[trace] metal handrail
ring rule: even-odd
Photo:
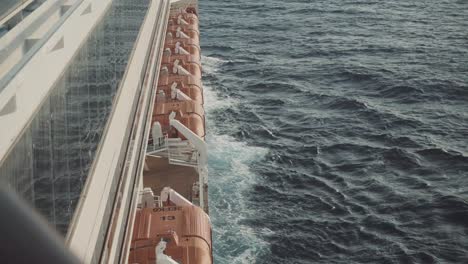
[[[84,0],[77,0],[77,1],[47,32],[24,56],[21,60],[4,75],[0,80],[0,93],[11,81],[32,58],[47,42],[69,17],[78,7]],[[43,16],[50,15],[50,10],[42,15]],[[60,6],[60,2],[53,5]]]

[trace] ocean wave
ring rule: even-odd
[[[457,151],[453,150],[448,150],[441,148],[429,148],[425,149],[419,150],[415,152],[425,160],[433,164],[437,164],[437,165],[445,168],[458,169],[463,169],[468,170],[468,157]]]
[[[247,215],[238,222],[265,243],[265,254],[255,255],[258,249],[247,241],[239,248],[237,237],[231,241],[227,232],[222,245],[229,259],[223,259],[222,263],[229,263],[238,255],[245,262],[274,263],[465,263],[468,255],[465,245],[467,227],[460,219],[466,219],[466,202],[468,179],[464,176],[468,170],[465,124],[468,109],[465,102],[467,97],[463,34],[457,29],[463,24],[460,3],[429,0],[431,8],[427,9],[420,3],[385,2],[385,12],[375,12],[376,3],[346,1],[318,2],[297,0],[281,3],[269,0],[263,3],[244,1],[234,3],[210,1],[201,3],[204,16],[209,16],[211,7],[217,12],[202,26],[205,42],[214,46],[203,50],[226,61],[216,65],[204,80],[216,97],[233,102],[220,104],[207,112],[214,132],[242,145],[243,151],[250,152],[253,146],[268,152],[244,162],[255,179],[244,186],[242,198]],[[233,167],[225,162],[226,169]]]
[[[337,74],[337,76],[342,77],[345,79],[343,80],[350,81],[361,82],[374,80],[377,81],[380,76],[375,73],[373,73],[371,69],[362,68],[354,67],[347,67],[343,69],[342,69],[340,73]]]
[[[269,108],[275,108],[283,106],[285,103],[286,102],[282,99],[264,98],[259,98],[261,99],[254,100],[253,103],[258,106],[263,106]]]
[[[210,149],[209,159],[210,181],[210,210],[213,221],[213,236],[215,248],[215,261],[218,263],[255,263],[255,260],[268,252],[269,244],[257,236],[259,232],[241,222],[250,219],[254,216],[255,211],[247,207],[244,198],[245,191],[256,182],[255,175],[249,168],[249,164],[255,160],[262,159],[266,153],[265,149],[248,146],[244,143],[239,142],[229,136],[223,135],[212,134],[207,137],[207,141]]]
[[[381,96],[392,98],[405,98],[417,96],[418,97],[424,94],[424,90],[423,89],[410,86],[401,85],[397,85],[386,89],[381,92],[380,93]],[[416,98],[415,101],[417,101]]]
[[[246,89],[252,92],[256,92],[277,93],[289,93],[287,94],[296,93],[300,93],[304,92],[302,90],[297,84],[289,83],[266,81],[246,85],[245,88]],[[275,99],[278,100],[282,100],[280,99]]]
[[[382,144],[389,147],[410,148],[416,149],[417,148],[421,148],[422,144],[418,143],[417,139],[412,137],[413,136],[407,136],[403,135],[397,136],[390,133],[383,133],[379,134],[371,134],[367,135],[367,137],[370,141]]]
[[[403,149],[399,148],[392,148],[388,150],[387,150],[383,153],[384,161],[389,165],[397,169],[408,171],[412,169],[419,168],[421,167],[421,163],[417,156]]]
[[[239,104],[239,101],[226,95],[222,96],[222,97],[218,95],[214,89],[212,88],[210,84],[206,84],[205,86],[204,84],[204,98],[206,102],[204,106],[205,110],[208,112],[220,110],[228,108],[236,107],[237,104]]]
[[[230,46],[220,45],[208,44],[204,44],[202,47],[203,50],[210,51],[214,51],[225,52],[234,50],[234,48]]]
[[[326,104],[327,107],[334,110],[363,110],[368,109],[368,107],[366,103],[357,99],[341,97],[334,99],[330,102]]]
[[[210,212],[213,223],[214,257],[215,263],[231,263],[236,264],[255,263],[256,259],[267,254],[269,244],[260,238],[257,231],[242,222],[253,217],[254,211],[248,208],[243,197],[245,191],[256,182],[256,176],[249,168],[251,162],[261,159],[266,155],[267,150],[262,148],[250,146],[222,133],[216,125],[216,112],[237,107],[238,102],[232,98],[219,96],[211,85],[216,83],[207,82],[204,87],[205,106],[209,129],[206,139],[210,150],[209,155]],[[218,71],[226,61],[215,57],[202,56],[204,71],[211,73]]]
[[[203,71],[207,73],[212,74],[216,73],[219,69],[220,66],[228,62],[229,61],[216,57],[206,56],[202,56],[201,62],[203,67]]]

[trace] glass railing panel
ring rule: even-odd
[[[54,225],[65,234],[79,199],[112,107],[112,103],[124,74],[135,42],[149,5],[149,0],[115,0],[100,23],[89,36],[85,44],[76,55],[73,62],[67,67],[60,81],[56,84],[47,100],[0,167],[0,180],[6,182],[32,204]],[[0,129],[7,129],[7,124],[1,124]]]

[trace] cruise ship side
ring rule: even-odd
[[[65,234],[64,239],[39,220],[30,225],[30,230],[52,245],[50,250],[68,251],[62,256],[71,263],[191,263],[196,264],[213,263],[211,223],[209,213],[206,131],[203,93],[198,4],[197,0],[142,0],[134,5],[127,0],[47,0],[43,1],[24,1],[8,14],[2,16],[3,31],[0,43],[0,124],[9,124],[9,129],[0,129],[0,180],[44,214],[45,218]],[[72,123],[83,111],[88,116],[84,126]],[[50,261],[48,251],[35,257],[38,262]],[[85,86],[76,78],[84,78],[89,84]],[[98,135],[97,139],[89,140],[91,133]],[[44,136],[49,139],[38,144],[38,140]],[[78,91],[85,88],[87,92],[81,96]],[[90,115],[102,118],[94,122]],[[107,105],[95,102],[106,99]],[[66,249],[60,249],[61,240]],[[17,236],[27,235],[18,231]],[[85,131],[91,128],[98,132]]]
[[[203,104],[203,92],[201,81],[200,49],[198,19],[196,6],[190,4],[173,6],[169,18],[157,89],[155,104],[153,110],[151,135],[145,160],[142,188],[133,226],[133,232],[129,258],[130,263],[168,263],[212,263],[212,250],[211,227],[208,211],[207,150],[205,141],[205,118]]]

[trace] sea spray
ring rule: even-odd
[[[255,212],[246,206],[244,194],[255,182],[256,176],[249,168],[250,164],[265,157],[268,150],[264,148],[249,146],[245,142],[240,142],[230,136],[221,134],[216,128],[216,113],[224,109],[238,106],[238,102],[234,99],[224,96],[218,96],[213,82],[205,81],[204,86],[205,106],[208,130],[207,140],[209,151],[209,172],[210,214],[213,224],[214,255],[215,263],[230,264],[253,263],[269,249],[268,244],[256,235],[256,231],[247,225],[243,224],[242,221],[251,218]],[[213,57],[202,57],[202,63],[205,74],[214,75],[226,61]]]

